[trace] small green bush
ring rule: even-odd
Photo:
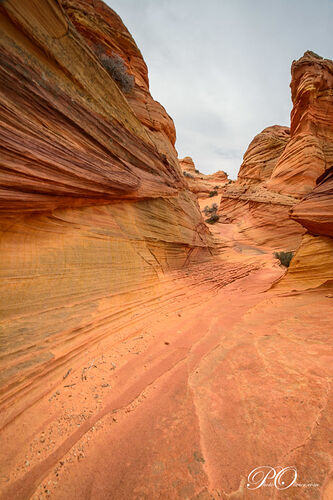
[[[281,251],[279,252],[274,252],[275,259],[276,257],[284,267],[289,267],[291,260],[294,254],[293,252],[289,251],[287,252]]]
[[[214,190],[210,192],[209,193],[209,197],[212,197],[217,195],[219,193],[215,190]]]
[[[194,176],[190,173],[186,171],[184,171],[183,174],[185,177],[190,178],[194,178]]]
[[[216,214],[214,214],[209,218],[204,221],[209,224],[213,224],[217,222],[218,222],[219,218],[220,217]]]

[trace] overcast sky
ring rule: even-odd
[[[151,95],[163,105],[174,120],[177,133],[176,147],[180,157],[192,156],[196,165],[202,172],[209,173],[219,170],[226,170],[231,178],[236,178],[245,150],[254,136],[266,127],[275,124],[288,125],[291,108],[290,89],[290,67],[292,60],[301,57],[306,50],[311,50],[326,58],[333,59],[333,0],[107,0],[108,4],[118,13],[136,41],[148,66]]]

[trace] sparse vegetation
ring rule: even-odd
[[[198,174],[201,172],[197,169],[195,169],[195,172]]]
[[[219,219],[219,216],[217,214],[213,214],[211,217],[205,220],[206,223],[212,224],[216,223]]]
[[[217,203],[213,203],[211,207],[210,208],[207,204],[203,210],[204,213],[207,217],[209,214],[213,214],[217,212],[218,208],[218,207]]]
[[[102,65],[107,71],[118,86],[124,93],[128,93],[133,90],[134,86],[134,75],[129,74],[125,64],[123,60],[119,55],[115,54],[111,56],[105,53],[104,47],[98,46],[96,52],[96,54],[100,61]]]
[[[281,251],[279,252],[274,252],[275,259],[276,257],[284,267],[289,267],[291,260],[294,254],[293,252],[289,251],[287,252]]]
[[[205,222],[211,224],[213,224],[219,220],[219,216],[217,214],[218,207],[217,203],[214,203],[210,206],[212,207],[206,206],[203,210],[203,211],[206,217],[211,216],[207,219],[205,219]]]
[[[221,186],[220,185],[216,185],[215,187],[214,185],[214,190],[216,190],[220,188]]]
[[[215,190],[209,192],[209,197],[212,197],[217,195],[219,193]]]
[[[184,171],[183,174],[185,177],[190,178],[194,178],[194,176],[190,173],[186,171]]]

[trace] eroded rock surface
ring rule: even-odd
[[[225,171],[218,171],[212,174],[203,174],[196,168],[192,158],[190,157],[186,157],[179,160],[180,166],[182,170],[188,184],[190,191],[194,193],[199,198],[206,198],[210,196],[215,192],[219,193],[222,189],[225,184],[229,183],[228,176]]]

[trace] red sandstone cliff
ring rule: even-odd
[[[3,425],[25,406],[24,394],[31,401],[40,396],[32,384],[40,384],[43,377],[56,371],[70,359],[83,353],[86,348],[109,334],[110,327],[131,314],[132,307],[154,290],[165,273],[210,255],[211,239],[200,213],[195,196],[189,192],[174,150],[175,132],[173,122],[160,104],[153,100],[149,92],[147,69],[140,52],[118,15],[99,0],[58,1],[54,0],[27,2],[11,0],[0,5],[0,81],[1,85],[0,108],[1,167],[0,172],[1,328],[5,330],[0,397],[7,410],[1,417]],[[133,89],[125,93],[102,64],[100,53],[105,57],[120,57],[123,73],[136,81]],[[20,393],[20,407],[11,407]]]
[[[296,196],[306,195],[303,200],[293,206],[290,212],[291,218],[307,230],[284,278],[277,286],[298,289],[306,289],[329,285],[333,279],[333,200],[332,177],[333,155],[333,62],[308,51],[297,61],[293,61],[291,87],[293,106],[291,117],[291,139],[281,156],[267,184],[268,188],[283,193],[292,193]]]

